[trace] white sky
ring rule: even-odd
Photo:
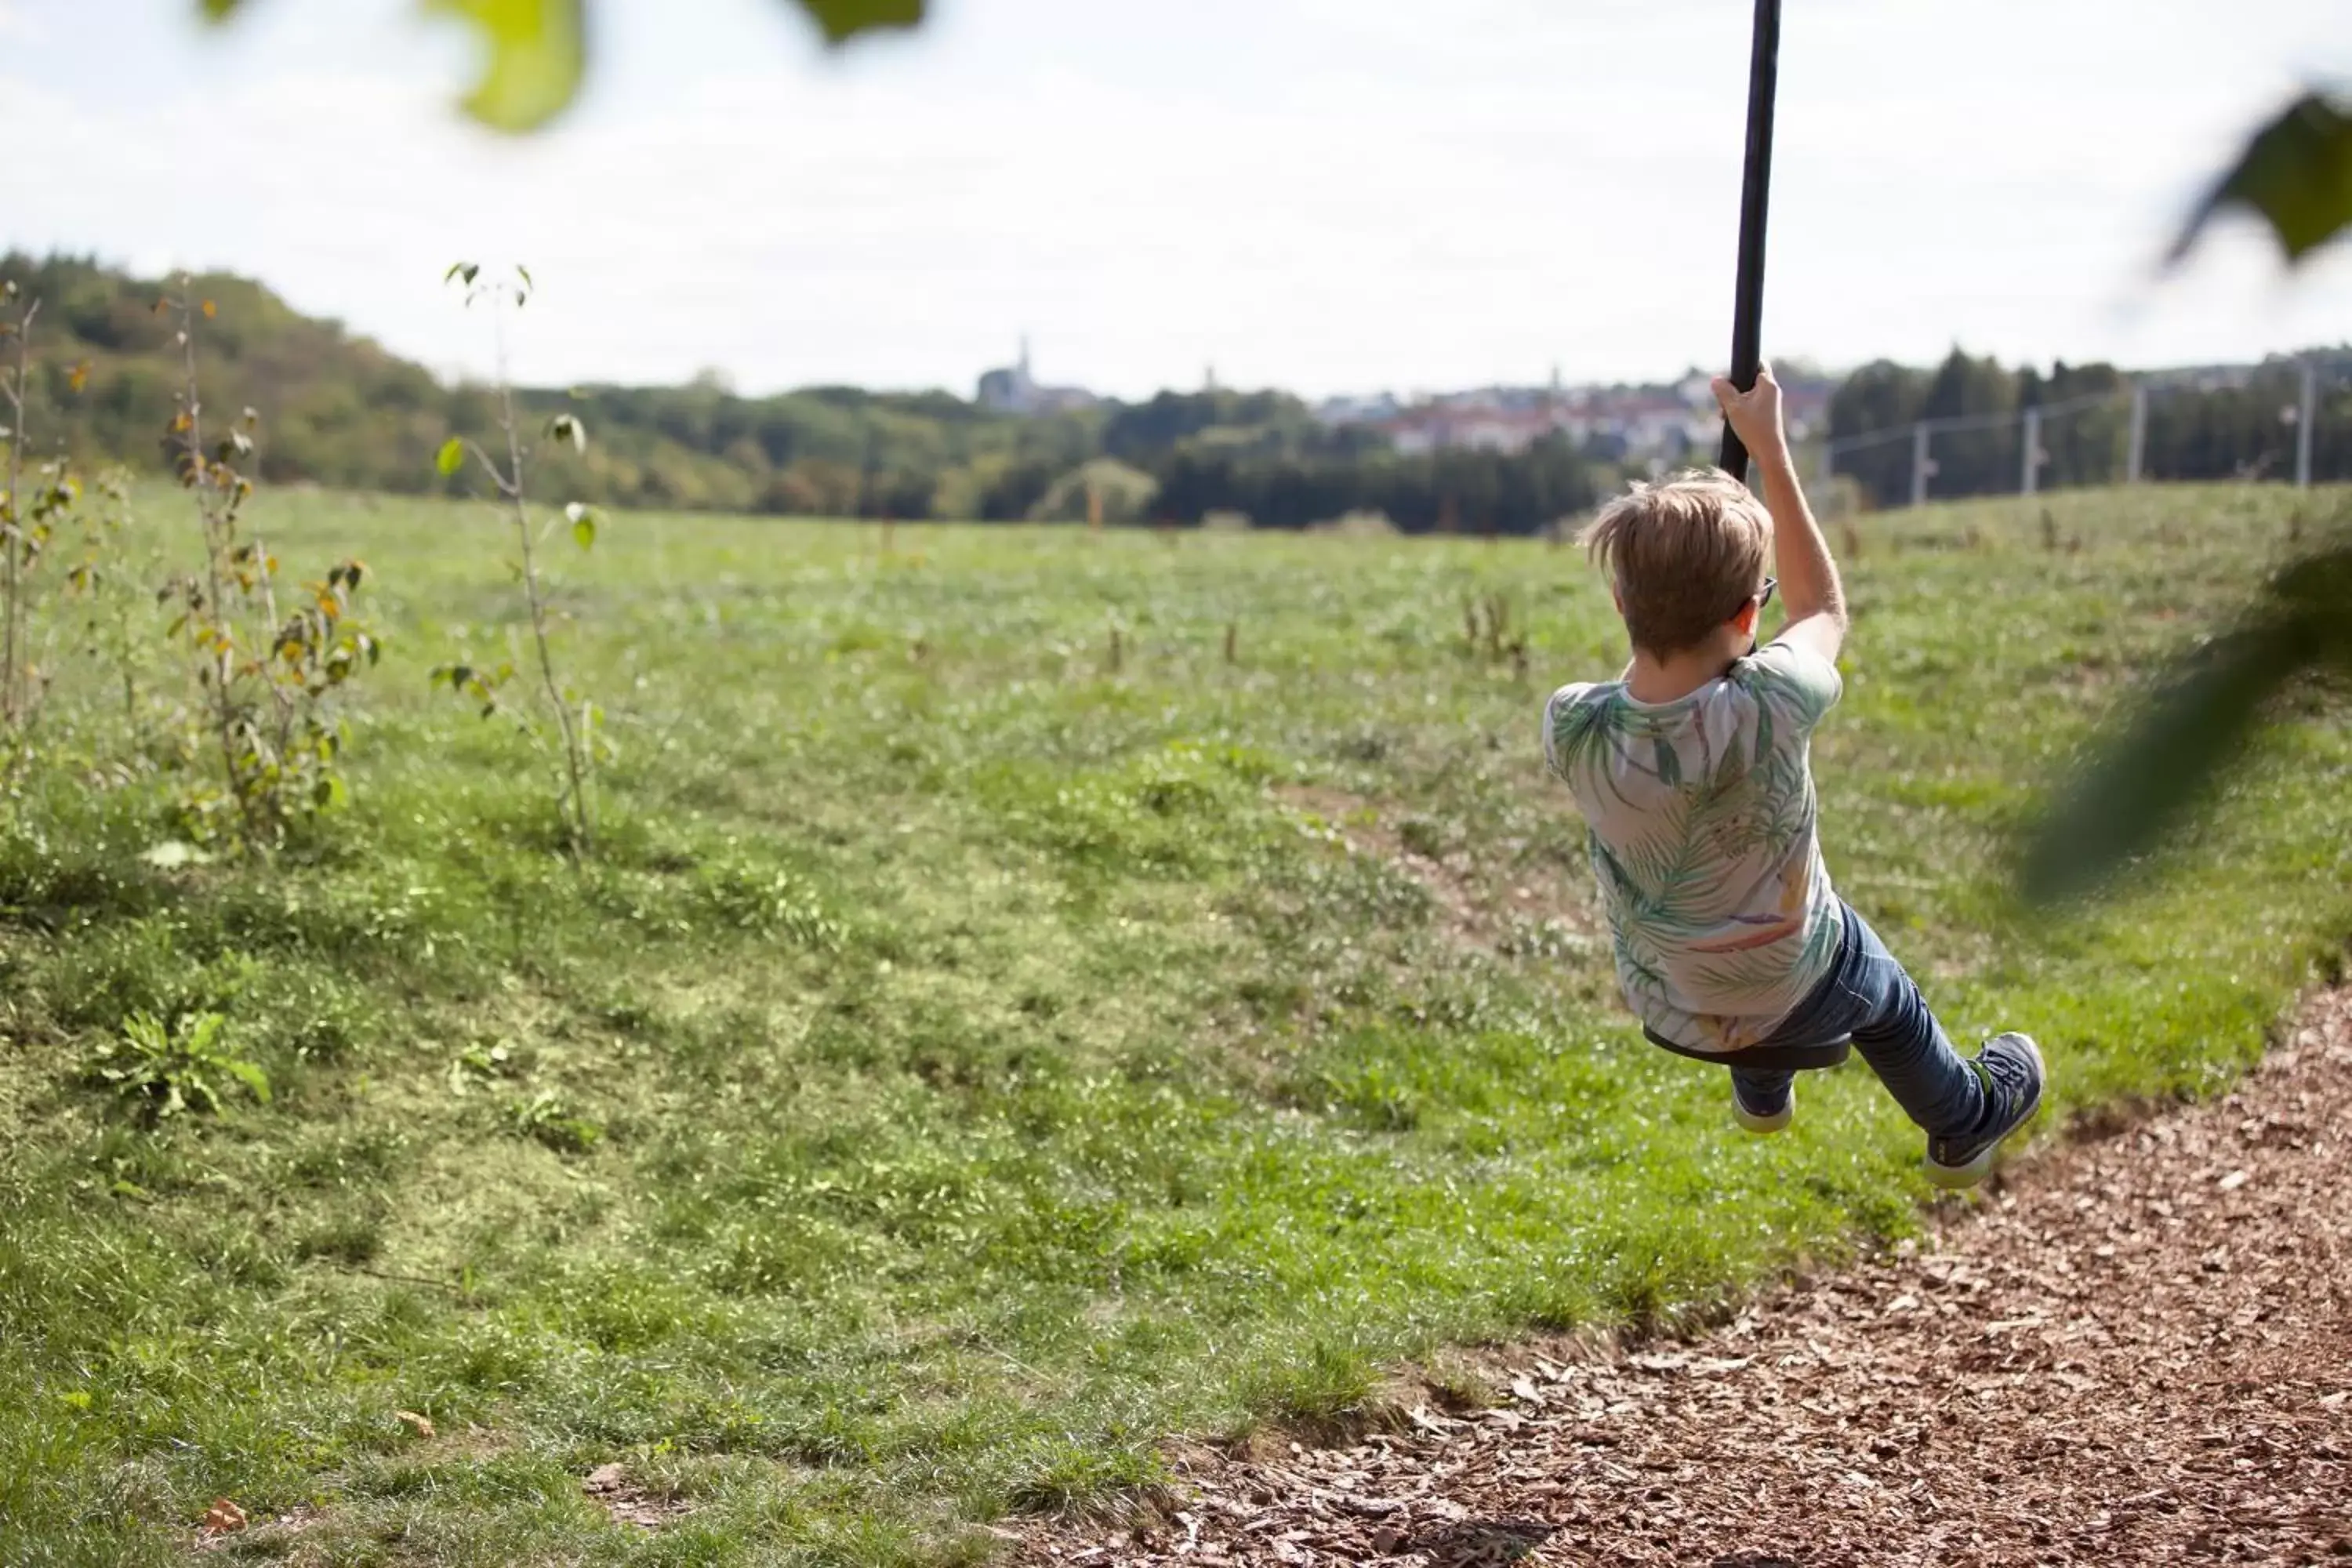
[[[1662,378],[1726,353],[1744,106],[1748,0],[942,0],[927,32],[828,57],[782,0],[604,0],[589,92],[575,113],[539,138],[513,142],[471,129],[450,107],[470,64],[468,35],[401,0],[251,0],[238,26],[207,36],[190,0],[0,0],[0,247],[63,247],[151,269],[184,263],[236,268],[444,372],[485,365],[488,344],[439,284],[454,258],[526,260],[542,289],[517,345],[525,381],[672,381],[716,366],[750,392],[829,380],[962,390],[1029,331],[1041,376],[1131,396],[1202,378],[1324,393],[1536,381]],[[1948,349],[2156,364],[2235,358],[2352,336],[2352,247],[2288,276],[2251,232],[2231,233],[2176,280],[2153,282],[2153,264],[2194,192],[2240,136],[2301,84],[2352,73],[2352,20],[2331,0],[1787,0],[1766,350],[1846,364],[1880,354],[1925,361]]]

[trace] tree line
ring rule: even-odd
[[[518,414],[533,425],[570,412],[597,434],[595,442],[549,458],[551,484],[589,504],[824,517],[1192,524],[1213,513],[1240,513],[1260,526],[1299,529],[1369,511],[1410,532],[1530,534],[1585,510],[1622,480],[1616,454],[1557,435],[1513,454],[1462,449],[1403,455],[1366,427],[1326,427],[1301,399],[1281,392],[1202,391],[1033,416],[999,412],[946,392],[880,393],[834,385],[748,398],[707,377],[681,386],[519,389]],[[267,410],[267,430],[250,467],[263,481],[394,492],[459,492],[479,480],[438,474],[433,458],[451,431],[486,429],[498,416],[496,389],[480,384],[445,384],[422,367],[333,322],[302,315],[257,281],[213,274],[192,284],[220,309],[202,373],[208,404]],[[2043,424],[2043,485],[2117,483],[2126,475],[2130,381],[2111,364],[2009,367],[1958,351],[1932,369],[1876,361],[1848,376],[1831,401],[1833,440],[1945,417],[1991,416],[1987,426],[1936,434],[1932,495],[2007,494],[2019,488],[2022,409],[2099,400]],[[153,308],[167,288],[80,258],[9,256],[0,268],[43,307],[44,346],[30,391],[43,407],[42,440],[87,466],[108,459],[163,472],[174,459],[158,437],[184,390],[170,321]],[[2280,359],[2218,385],[2163,384],[2148,401],[2145,475],[2182,480],[2276,476],[2292,471],[2298,368]],[[1836,464],[1872,505],[1900,506],[1911,493],[1911,446],[1899,438],[1840,452]],[[2352,479],[2352,392],[2332,384],[2321,398],[2314,445],[2316,477]],[[2352,380],[2352,350],[2321,356],[2328,382]]]
[[[1562,441],[1517,455],[1452,452],[1404,458],[1367,431],[1325,428],[1300,398],[1276,392],[1202,391],[1030,417],[995,411],[944,392],[886,394],[835,385],[747,398],[706,377],[683,386],[518,389],[520,416],[536,424],[569,412],[597,435],[584,450],[550,456],[548,479],[565,493],[593,504],[824,517],[1195,522],[1210,512],[1242,512],[1262,527],[1303,527],[1360,511],[1381,511],[1404,529],[1531,533],[1591,503],[1610,472]],[[304,316],[257,281],[215,273],[190,285],[219,308],[202,373],[206,403],[269,412],[254,468],[265,481],[404,493],[460,490],[473,480],[437,474],[434,458],[451,431],[488,428],[499,416],[497,390],[472,383],[452,386],[339,323]],[[166,288],[80,258],[6,256],[0,269],[44,304],[45,351],[35,378],[44,441],[85,464],[111,459],[161,472],[172,458],[154,433],[169,422],[182,391],[173,327],[153,307]]]

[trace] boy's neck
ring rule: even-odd
[[[1624,679],[1625,690],[1638,701],[1654,704],[1676,700],[1725,676],[1737,660],[1750,651],[1751,640],[1719,635],[1703,645],[1660,658],[1637,647]]]

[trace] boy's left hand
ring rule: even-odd
[[[1727,378],[1716,377],[1710,385],[1732,428],[1751,455],[1760,460],[1785,458],[1788,450],[1783,421],[1781,392],[1769,364],[1760,365],[1754,387],[1742,393]]]

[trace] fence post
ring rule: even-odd
[[[2028,406],[2023,412],[2022,432],[2021,493],[2027,496],[2034,495],[2037,489],[2041,437],[2041,409],[2037,406]]]
[[[2299,489],[2309,489],[2312,476],[2313,446],[2315,418],[2316,371],[2312,361],[2305,359],[2301,365],[2301,388],[2297,424],[2295,467],[2295,483]]]
[[[1925,505],[1927,496],[1927,481],[1929,467],[1929,447],[1930,428],[1926,421],[1915,423],[1913,433],[1912,480],[1910,503],[1914,508]]]
[[[2143,477],[2145,460],[2148,392],[2145,382],[2135,381],[2133,384],[2128,437],[2126,482],[2133,485],[2138,484]]]

